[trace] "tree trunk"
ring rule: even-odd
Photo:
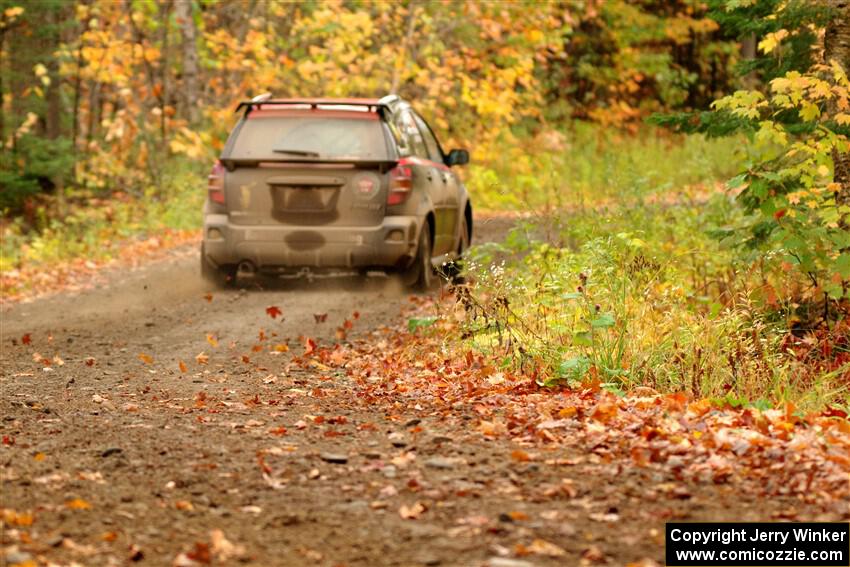
[[[160,64],[161,68],[160,78],[162,87],[162,99],[160,119],[160,125],[162,141],[162,147],[161,147],[163,159],[167,158],[167,107],[169,103],[170,92],[169,75],[170,54],[169,35],[169,2],[163,2],[160,6],[160,19],[163,24],[162,28],[161,43],[162,47]]]
[[[0,149],[5,149],[6,136],[5,135],[5,118],[3,101],[5,100],[6,86],[5,76],[7,72],[5,63],[6,43],[6,39],[5,28],[0,29]],[[3,155],[7,155],[5,150]]]
[[[400,86],[401,74],[405,65],[405,61],[407,57],[407,53],[411,46],[415,29],[416,19],[416,9],[417,7],[415,2],[411,2],[408,7],[409,12],[406,33],[394,67],[390,92],[392,94],[396,94]]]
[[[198,105],[199,101],[198,84],[198,58],[196,38],[196,29],[192,11],[192,0],[175,0],[175,10],[182,37],[182,55],[183,99],[186,110],[186,114],[191,124],[197,123],[200,115]]]
[[[78,51],[76,59],[76,67],[74,81],[74,89],[72,119],[72,144],[71,149],[74,156],[74,183],[78,182],[77,176],[77,157],[79,152],[78,145],[80,134],[80,108],[82,100],[82,71],[84,62],[83,51],[83,38],[89,28],[88,19],[81,26],[77,40],[77,47]]]
[[[58,58],[53,55],[60,42],[58,23],[61,14],[50,8],[47,12],[47,22],[50,32],[48,43],[50,56],[48,64],[48,77],[50,81],[46,91],[47,112],[45,118],[45,135],[50,140],[58,140],[61,135],[61,111],[60,82]],[[59,171],[54,174],[51,180],[56,194],[58,214],[60,218],[65,217],[66,209],[63,172]]]
[[[850,75],[850,0],[828,0],[828,5],[833,11],[824,36],[824,55],[825,63],[830,64],[834,62],[842,67],[846,73]],[[834,169],[834,182],[840,185],[840,189],[836,196],[837,205],[850,205],[850,153],[833,151]],[[849,223],[845,220],[842,224],[847,228]],[[837,109],[829,108],[830,112],[834,113]]]
[[[741,40],[741,56],[742,60],[751,61],[757,58],[757,39],[755,34],[750,34]],[[758,75],[755,71],[751,71],[741,79],[744,87],[751,90],[756,88],[758,84]]]

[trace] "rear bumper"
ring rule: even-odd
[[[415,254],[420,220],[412,216],[386,216],[380,225],[347,227],[281,225],[267,226],[251,226],[232,224],[226,214],[207,214],[204,220],[204,248],[207,259],[215,266],[234,265],[244,261],[252,262],[259,270],[276,270],[290,268],[338,269],[343,268],[393,268],[407,266]]]

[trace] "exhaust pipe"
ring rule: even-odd
[[[238,279],[249,279],[254,278],[257,272],[257,268],[252,262],[247,260],[242,260],[238,265],[236,274]]]

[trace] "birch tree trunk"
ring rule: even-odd
[[[175,11],[182,36],[182,60],[183,100],[186,110],[186,115],[192,124],[197,122],[200,115],[199,108],[198,71],[197,34],[192,11],[192,0],[175,0]]]

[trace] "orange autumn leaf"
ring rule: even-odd
[[[592,418],[603,423],[606,423],[616,417],[619,411],[619,408],[617,404],[613,402],[601,402],[595,406],[590,414]]]
[[[77,510],[87,510],[92,508],[92,505],[88,502],[80,498],[75,498],[70,500],[65,503],[65,506],[70,509]]]
[[[181,373],[186,373],[188,370],[187,366],[183,360],[179,360],[178,365],[179,369]]]
[[[531,458],[528,453],[522,450],[518,449],[511,452],[511,457],[514,461],[521,462],[527,462],[531,460]]]
[[[27,527],[33,525],[34,517],[31,512],[16,512],[14,509],[4,508],[0,517],[5,524],[9,525],[13,525],[21,527]]]
[[[139,353],[138,356],[139,360],[146,364],[152,364],[154,361],[153,357],[149,355],[144,353]]]

